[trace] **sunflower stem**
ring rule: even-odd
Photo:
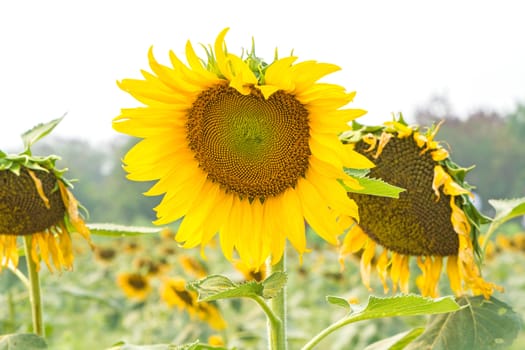
[[[31,237],[29,234],[24,237],[24,247],[29,279],[29,292],[32,316],[33,329],[34,333],[42,337],[45,337],[43,319],[42,302],[39,277],[36,264],[31,257],[32,246]]]
[[[286,319],[286,286],[281,289],[278,294],[271,299],[270,304],[270,308],[275,318],[268,318],[269,348],[269,350],[287,350],[287,341],[286,328],[287,324]],[[282,259],[277,264],[273,265],[269,262],[270,275],[275,272],[286,272],[286,258],[284,253]]]
[[[15,267],[10,261],[7,267],[15,276],[17,276],[19,279],[29,291],[30,287],[30,283],[28,278],[16,267]]]
[[[332,324],[317,334],[305,345],[300,349],[303,350],[310,350],[314,348],[318,343],[330,334],[344,326],[350,323],[352,323],[352,320],[348,320],[347,318],[344,318]]]

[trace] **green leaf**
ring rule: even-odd
[[[240,284],[235,283],[226,277],[221,275],[210,275],[200,280],[191,282],[188,284],[188,288],[199,293],[199,301],[209,301],[221,299],[232,298],[246,297],[263,296],[263,288],[262,284],[255,281],[251,281]]]
[[[146,235],[157,234],[161,232],[162,228],[154,227],[148,227],[132,226],[120,225],[108,223],[93,223],[89,224],[86,224],[92,234],[96,235],[107,236],[115,236],[119,237],[124,236],[133,236]]]
[[[30,154],[30,147],[39,140],[49,134],[62,120],[65,116],[65,115],[60,118],[55,119],[47,123],[43,123],[37,125],[31,129],[25,132],[21,135],[25,149],[24,153]]]
[[[452,312],[457,311],[459,307],[452,297],[446,297],[435,299],[428,298],[413,294],[381,298],[370,295],[368,303],[363,309],[346,316],[349,323],[361,320],[399,316],[411,316]]]
[[[273,273],[269,276],[261,283],[263,287],[262,294],[263,298],[269,299],[274,297],[283,289],[287,282],[287,274],[284,272],[278,271]]]
[[[416,338],[423,333],[424,329],[423,327],[419,327],[405,332],[400,333],[385,339],[379,341],[369,345],[363,350],[402,350],[411,342]]]
[[[350,312],[352,309],[350,304],[347,299],[341,297],[328,295],[330,296],[326,296],[326,299],[330,304],[342,307],[346,309]]]
[[[108,350],[170,350],[174,349],[173,347],[167,344],[144,345],[138,345],[128,344],[124,342],[119,342],[115,344],[110,348],[105,349]]]
[[[495,216],[491,225],[491,231],[493,231],[498,227],[507,221],[513,218],[520,216],[525,215],[525,196],[520,198],[510,199],[492,199],[488,201],[494,208],[496,212]]]
[[[460,297],[457,302],[464,307],[460,310],[453,313],[435,316],[430,319],[425,332],[407,347],[406,350],[419,350],[423,349],[442,350],[464,349],[491,350],[504,349],[510,346],[516,337],[521,327],[520,316],[506,304],[492,297],[488,301],[481,296],[474,297]]]
[[[365,177],[358,179],[359,183],[364,188],[358,190],[350,188],[346,188],[348,192],[386,197],[393,198],[399,198],[399,193],[406,191],[403,188],[389,184],[380,179],[370,178]]]
[[[346,174],[355,178],[363,188],[358,190],[352,188],[345,185],[343,181],[339,180],[339,182],[348,192],[355,193],[372,195],[384,197],[395,198],[399,198],[399,193],[405,191],[405,189],[389,184],[380,179],[372,178],[368,178],[367,176],[370,171],[369,169],[361,169],[343,168]]]
[[[46,343],[44,339],[35,334],[29,333],[23,333],[19,334],[9,334],[0,336],[0,350],[39,350],[48,348]]]

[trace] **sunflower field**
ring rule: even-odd
[[[463,120],[446,115],[436,116],[423,107],[410,124],[401,113],[378,125],[362,125],[358,119],[367,112],[352,105],[355,94],[344,87],[326,82],[339,66],[275,53],[274,60],[264,60],[252,50],[236,55],[227,50],[225,28],[199,57],[189,41],[182,56],[170,51],[168,65],[159,62],[151,49],[147,54],[150,71],[142,70],[140,78],[121,79],[117,85],[141,106],[122,109],[111,125],[120,136],[104,147],[49,136],[62,118],[35,126],[22,135],[23,151],[0,153],[0,350],[69,349],[133,350],[162,349],[367,349],[522,349],[525,345],[521,316],[525,310],[525,213],[523,148],[524,108],[520,104],[514,113],[503,117],[481,111]]]

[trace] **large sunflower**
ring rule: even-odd
[[[339,181],[353,188],[359,187],[357,181],[344,172],[343,168],[369,168],[374,164],[338,139],[338,134],[348,128],[347,122],[365,114],[361,109],[341,109],[352,100],[356,93],[347,93],[341,86],[317,82],[320,78],[339,69],[336,65],[309,61],[295,63],[296,57],[277,58],[269,65],[256,56],[253,49],[245,58],[227,52],[224,40],[227,28],[217,36],[214,47],[208,50],[206,63],[198,57],[189,41],[186,46],[187,66],[170,51],[171,67],[159,64],[149,50],[149,64],[154,74],[143,72],[144,80],[126,79],[118,83],[120,87],[145,105],[141,108],[123,109],[121,115],[114,119],[113,126],[117,131],[144,139],[132,148],[123,159],[129,179],[139,181],[159,180],[145,195],[165,195],[156,209],[158,218],[155,223],[161,225],[183,218],[175,239],[188,248],[207,244],[218,232],[223,252],[228,259],[232,260],[234,249],[249,267],[258,268],[271,254],[273,264],[281,259],[287,238],[300,254],[306,252],[305,221],[326,241],[336,245],[338,236],[344,229],[340,216],[358,217],[357,206],[347,196]]]
[[[409,291],[410,257],[416,257],[417,264],[422,271],[416,282],[422,294],[435,297],[438,293],[437,288],[445,257],[451,289],[459,296],[469,289],[475,294],[491,295],[497,286],[484,280],[479,269],[479,226],[488,221],[475,208],[470,200],[471,187],[463,180],[468,169],[458,166],[450,160],[448,152],[434,138],[440,126],[433,126],[423,133],[417,126],[408,126],[402,118],[378,127],[356,127],[356,130],[345,134],[344,139],[355,146],[355,150],[367,156],[377,166],[370,171],[370,176],[380,178],[391,184],[407,189],[396,199],[384,198],[353,193],[347,194],[358,203],[360,210],[360,221],[353,226],[345,238],[341,250],[341,258],[353,253],[361,253],[361,272],[363,281],[368,288],[373,260],[385,290],[389,290],[387,276],[391,279],[394,291],[399,287],[405,293]],[[376,257],[376,249],[383,247],[382,253]]]

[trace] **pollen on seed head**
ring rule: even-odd
[[[233,88],[220,84],[210,88],[199,95],[188,114],[187,135],[189,146],[200,166],[207,173],[208,179],[219,184],[227,193],[234,193],[243,198],[253,199],[279,195],[287,189],[295,186],[299,178],[304,177],[308,168],[310,158],[308,111],[294,96],[278,90],[267,99],[254,87],[249,95],[243,95]]]

